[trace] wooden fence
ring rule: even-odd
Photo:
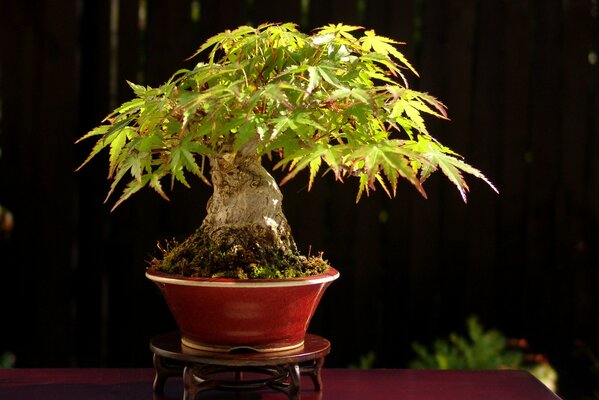
[[[335,348],[328,362],[339,367],[358,360],[360,355],[374,349],[380,366],[406,366],[412,340],[427,341],[461,327],[468,314],[478,314],[484,323],[500,328],[509,335],[527,337],[536,348],[557,359],[566,358],[577,340],[595,351],[599,348],[599,70],[599,35],[598,6],[596,0],[403,0],[285,0],[184,0],[9,1],[0,13],[1,59],[0,203],[14,211],[16,229],[0,245],[0,260],[3,277],[0,349],[15,351],[20,365],[148,365],[147,338],[175,327],[157,290],[143,277],[145,263],[159,239],[189,234],[201,221],[210,191],[198,182],[194,190],[175,189],[173,204],[167,204],[152,193],[142,193],[111,214],[102,201],[107,191],[104,160],[95,161],[83,172],[73,173],[89,149],[84,145],[74,146],[73,141],[99,122],[116,104],[132,97],[125,80],[154,85],[164,82],[173,71],[194,61],[185,61],[205,38],[226,28],[269,21],[296,21],[305,31],[332,21],[363,25],[383,35],[407,42],[403,50],[422,76],[409,79],[413,86],[439,97],[448,105],[451,122],[431,122],[432,132],[482,170],[499,186],[500,196],[473,180],[468,205],[464,205],[451,185],[438,177],[427,182],[428,201],[406,185],[395,200],[377,192],[355,205],[356,184],[340,185],[325,177],[308,193],[301,177],[284,187],[286,212],[301,248],[321,249],[343,275],[329,290],[311,328],[333,340]]]

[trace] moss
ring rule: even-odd
[[[291,278],[315,275],[324,272],[329,266],[328,262],[322,258],[322,255],[306,257],[298,253],[290,252],[285,253],[264,242],[259,240],[243,231],[231,232],[231,237],[236,238],[228,245],[217,245],[199,228],[195,233],[181,243],[174,240],[158,246],[162,252],[161,257],[154,257],[150,263],[152,269],[166,273],[191,277],[213,277],[248,279],[272,279]]]

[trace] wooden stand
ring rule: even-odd
[[[330,351],[330,342],[319,336],[310,334],[306,335],[303,347],[287,351],[264,353],[249,352],[237,353],[223,353],[200,351],[182,345],[179,333],[174,332],[154,337],[150,342],[150,347],[153,354],[155,373],[153,388],[154,393],[163,393],[164,385],[168,378],[174,376],[182,376],[184,383],[184,400],[195,400],[199,392],[213,389],[239,391],[257,390],[268,388],[286,393],[290,400],[300,400],[300,375],[310,376],[316,391],[322,391],[321,369],[324,363],[324,358]],[[246,372],[248,376],[259,376],[259,379],[244,379]],[[227,374],[232,374],[233,378],[227,378]]]

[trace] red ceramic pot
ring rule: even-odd
[[[180,277],[148,270],[145,275],[157,284],[163,294],[180,330],[183,344],[194,349],[226,352],[241,348],[247,348],[262,352],[288,350],[302,345],[311,318],[325,290],[331,282],[339,277],[338,271],[330,267],[325,273],[309,277],[275,280],[246,280],[211,278],[192,278]]]

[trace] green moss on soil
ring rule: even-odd
[[[290,253],[284,254],[279,250],[271,248],[264,243],[257,242],[255,238],[245,237],[242,232],[237,232],[234,245],[217,245],[207,237],[202,230],[198,229],[195,233],[181,243],[174,240],[158,246],[162,253],[161,258],[153,258],[150,263],[151,269],[166,273],[190,277],[234,278],[243,279],[271,279],[292,278],[316,275],[325,271],[329,265],[322,255],[306,257],[297,253]]]

